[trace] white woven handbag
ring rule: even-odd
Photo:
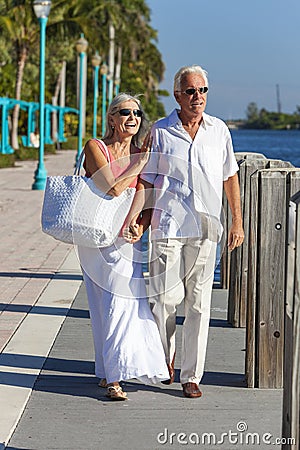
[[[135,193],[135,188],[127,188],[119,197],[113,197],[102,192],[95,184],[91,178],[80,176],[80,169],[84,155],[82,151],[73,176],[51,176],[47,177],[42,213],[42,230],[47,234],[63,242],[92,248],[103,247],[111,245],[117,237],[128,213]],[[105,148],[109,163],[110,159],[107,149]]]

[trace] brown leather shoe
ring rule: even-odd
[[[174,382],[175,378],[175,368],[174,370],[175,356],[176,352],[175,351],[172,362],[171,364],[167,363],[167,367],[168,367],[170,378],[166,380],[162,381],[163,384],[168,385],[172,384]]]
[[[200,391],[199,387],[196,383],[190,382],[182,384],[183,389],[183,393],[184,397],[191,398],[197,398],[202,396],[202,392]]]

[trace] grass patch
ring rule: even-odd
[[[76,136],[70,136],[67,138],[67,142],[60,143],[60,148],[63,150],[77,150],[78,146],[78,137]],[[84,146],[87,141],[93,137],[91,135],[87,135],[83,138],[82,142],[82,146]]]
[[[35,160],[36,162],[39,158],[39,149],[32,147],[25,147],[20,145],[18,150],[11,154],[0,154],[0,168],[14,167],[16,161]],[[63,150],[77,150],[78,140],[77,136],[71,136],[67,138],[67,142],[60,143],[60,148]],[[45,144],[44,149],[45,155],[50,154],[55,154],[57,150],[55,144]],[[83,145],[92,137],[87,135],[83,140]]]
[[[38,160],[39,156],[39,150],[38,148],[30,147],[26,147],[20,146],[18,150],[15,151],[16,160]],[[44,153],[47,154],[55,154],[56,152],[55,145],[53,144],[45,144],[44,149]]]
[[[77,136],[71,136],[67,138],[67,142],[64,142],[60,143],[60,148],[63,150],[76,150],[77,148],[77,144],[78,140]]]
[[[0,154],[0,168],[3,168],[14,167],[15,161],[15,154]]]
[[[16,150],[15,151],[16,160],[22,160],[20,161],[27,160],[37,160],[38,158],[39,152],[38,148],[28,147],[24,147],[20,146],[20,148]]]
[[[44,149],[44,153],[47,154],[56,154],[56,148],[55,144],[45,144]]]

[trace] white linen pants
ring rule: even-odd
[[[210,315],[211,296],[216,256],[216,243],[207,239],[203,240],[196,238],[173,238],[169,239],[152,240],[152,252],[150,266],[150,282],[149,291],[150,301],[153,305],[152,311],[158,326],[166,357],[166,362],[170,364],[175,353],[176,308],[184,299],[185,317],[182,333],[181,373],[180,378],[181,383],[193,382],[198,384],[203,376],[207,344]]]

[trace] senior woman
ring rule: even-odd
[[[78,251],[88,298],[95,350],[95,375],[100,378],[99,386],[107,388],[106,396],[113,400],[127,400],[127,395],[120,385],[120,381],[136,378],[145,383],[155,383],[169,378],[164,353],[157,326],[152,315],[146,295],[146,290],[142,272],[142,257],[140,236],[149,223],[147,212],[142,217],[137,229],[128,231],[126,223],[114,243],[108,247],[96,249],[79,247]],[[145,164],[151,144],[149,136],[146,137],[140,150],[138,146],[140,136],[144,134],[146,124],[145,117],[139,98],[122,93],[115,97],[108,108],[106,133],[103,140],[92,139],[87,142],[84,149],[85,155],[84,168],[88,177],[92,177],[99,187],[112,196],[120,195],[128,187],[137,188],[133,204],[144,189],[138,176]],[[127,218],[128,224],[134,212],[133,208]]]

